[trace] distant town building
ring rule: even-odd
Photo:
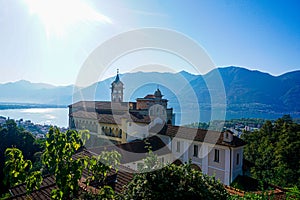
[[[1,126],[6,123],[6,117],[0,116],[0,126]]]

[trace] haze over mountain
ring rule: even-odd
[[[221,101],[222,98],[226,98],[225,105],[219,105],[222,113],[222,108],[226,108],[226,118],[246,118],[250,117],[261,118],[276,118],[288,113],[295,117],[300,117],[300,105],[298,100],[300,99],[300,71],[294,71],[278,76],[273,76],[269,74],[258,71],[252,71],[244,68],[236,67],[228,67],[215,69],[204,75],[194,75],[184,71],[175,74],[171,73],[143,72],[129,73],[120,75],[121,80],[125,86],[125,92],[124,99],[127,101],[133,101],[137,98],[153,93],[158,87],[161,90],[165,98],[169,100],[169,106],[174,108],[175,113],[177,113],[176,118],[180,121],[181,116],[179,113],[189,112],[189,121],[194,118],[193,113],[197,104],[200,110],[200,120],[208,122],[211,118],[211,97],[210,95],[213,89],[213,94],[222,94],[222,86],[212,84],[208,87],[205,83],[214,83],[217,77],[218,73],[221,75],[225,89],[226,97],[219,96],[214,97],[216,102]],[[79,100],[110,100],[110,85],[115,76],[82,89],[78,89],[71,86],[64,86],[58,87],[47,84],[33,83],[26,81],[20,81],[12,83],[0,84],[0,102],[36,103],[43,104],[68,105]],[[73,96],[73,89],[75,92]]]
[[[65,105],[70,103],[72,99],[73,87],[72,85],[68,86],[54,86],[49,84],[39,83],[33,83],[23,80],[15,82],[11,82],[3,84],[0,84],[0,91],[1,95],[0,98],[0,102],[23,103],[49,104],[60,105]]]

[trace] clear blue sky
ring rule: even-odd
[[[90,53],[104,41],[119,33],[137,28],[150,27],[158,27],[171,29],[181,32],[198,42],[207,52],[217,66],[227,66],[232,65],[245,67],[249,69],[256,69],[275,75],[279,75],[288,71],[300,69],[300,1],[240,0],[210,0],[180,1],[168,0],[136,1],[66,0],[0,0],[0,66],[1,72],[0,83],[15,81],[23,79],[35,82],[43,82],[58,85],[74,84],[81,66]]]

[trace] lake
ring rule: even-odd
[[[22,118],[24,120],[30,120],[34,123],[36,124],[40,124],[45,125],[43,124],[51,125],[55,125],[59,127],[68,127],[68,108],[31,108],[27,109],[14,109],[0,110],[0,116],[9,117],[9,118],[17,120]]]

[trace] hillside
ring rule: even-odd
[[[169,99],[169,104],[177,114],[177,121],[190,121],[195,117],[193,112],[198,104],[200,108],[200,120],[205,121],[210,120],[211,102],[210,91],[214,90],[214,94],[222,94],[222,87],[224,87],[226,95],[226,100],[225,105],[218,106],[227,106],[226,111],[226,119],[247,117],[265,118],[277,118],[287,113],[295,117],[300,117],[300,105],[297,100],[300,99],[300,71],[291,72],[278,76],[273,76],[269,74],[258,71],[252,71],[244,68],[236,67],[227,67],[215,69],[204,75],[194,75],[183,71],[176,73],[141,72],[129,73],[120,75],[121,80],[125,83],[125,95],[123,99],[133,101],[138,97],[142,97],[153,92],[158,86],[163,93],[165,98]],[[110,100],[110,84],[114,78],[113,77],[79,90],[75,90],[72,85],[58,87],[46,84],[32,83],[25,81],[20,81],[12,83],[0,84],[0,102],[34,103],[41,104],[67,105],[82,99],[87,100]],[[221,75],[224,86],[214,84],[217,77],[218,73]],[[188,113],[188,119],[181,119],[180,113]],[[216,95],[215,100],[220,102],[223,97]],[[210,83],[210,88],[205,84]],[[73,95],[73,89],[76,93]]]

